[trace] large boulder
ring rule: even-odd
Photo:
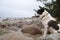
[[[46,36],[45,38],[41,36],[41,37],[36,38],[36,40],[60,40],[60,33],[55,33],[57,34],[51,34]]]
[[[35,25],[24,25],[26,26],[22,27],[21,31],[24,33],[27,33],[32,35],[41,34],[42,33],[39,27]]]
[[[33,40],[33,38],[32,37],[28,37],[23,34],[20,32],[13,32],[11,33],[10,33],[3,35],[0,36],[0,40]]]

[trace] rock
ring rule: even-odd
[[[10,33],[3,35],[0,36],[0,40],[33,40],[33,38],[29,37],[28,37],[24,35],[20,32],[12,32],[14,33]]]
[[[39,37],[35,39],[38,40],[60,40],[60,33],[55,33],[57,34],[53,34],[47,35],[47,37],[46,38],[42,37]]]
[[[48,39],[55,40],[59,40],[60,38],[60,33],[56,33],[58,34],[52,34],[46,37],[46,40],[50,40]]]
[[[22,22],[18,22],[17,24],[16,22],[16,26],[19,28],[23,27],[23,23]]]
[[[9,30],[18,31],[20,29],[16,26],[9,26],[7,29]]]
[[[1,21],[8,21],[10,19],[8,18],[4,19]]]
[[[41,34],[41,31],[36,28],[35,25],[25,25],[22,29],[21,31],[24,33],[27,33],[32,35]]]
[[[5,29],[0,29],[0,36],[5,34],[10,33],[10,31]]]
[[[8,27],[8,24],[5,22],[0,22],[0,28],[4,28]]]

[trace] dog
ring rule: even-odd
[[[44,27],[45,27],[44,30],[43,36],[46,37],[47,32],[49,29],[50,33],[57,33],[57,32],[59,29],[58,23],[55,18],[54,18],[50,15],[48,11],[43,8],[39,8],[41,9],[35,10],[35,13],[36,11],[39,16],[39,18]]]

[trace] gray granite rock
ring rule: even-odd
[[[43,38],[45,37],[39,37],[35,39],[38,40],[60,40],[60,33],[56,33],[58,34],[53,34],[47,35],[47,37]]]

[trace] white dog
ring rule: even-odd
[[[39,9],[37,11],[35,10],[39,16],[39,17],[41,21],[41,22],[45,28],[43,36],[46,37],[47,32],[48,28],[50,32],[53,33],[57,33],[57,29],[58,31],[59,29],[58,23],[57,23],[55,18],[54,18],[43,8]]]

